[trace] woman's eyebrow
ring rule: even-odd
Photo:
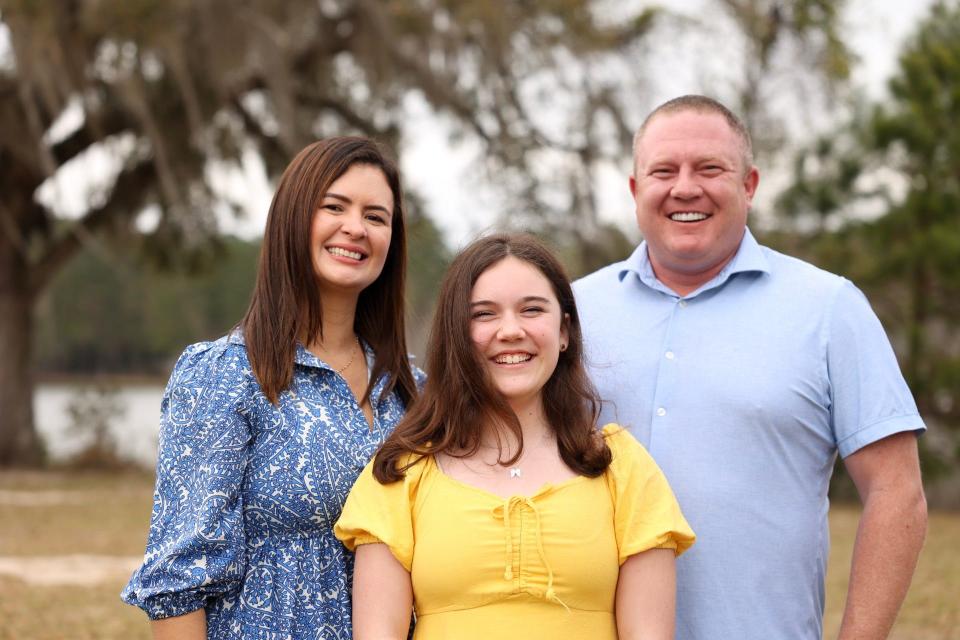
[[[332,192],[327,192],[324,196],[324,198],[333,198],[350,205],[353,201],[349,197]],[[364,208],[367,210],[378,210],[392,216],[392,211],[387,207],[380,205],[369,205]]]

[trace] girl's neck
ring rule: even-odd
[[[538,403],[537,407],[531,407],[527,410],[522,412],[515,412],[519,421],[525,449],[537,446],[543,442],[554,438],[554,431],[547,422],[542,410]],[[485,429],[481,439],[481,446],[485,448],[498,448],[498,444],[504,453],[512,456],[518,448],[518,443],[512,431],[504,427],[491,426]]]

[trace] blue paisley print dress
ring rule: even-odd
[[[350,587],[354,560],[331,531],[356,477],[404,413],[404,406],[395,393],[379,398],[386,379],[377,380],[371,397],[375,419],[371,430],[345,379],[299,344],[292,383],[273,407],[263,394],[253,374],[241,334],[237,331],[221,340],[189,346],[178,361],[163,397],[156,488],[145,559],[121,594],[124,600],[145,610],[151,619],[171,617],[206,608],[209,638],[220,640],[351,639]],[[423,373],[414,370],[420,384]]]

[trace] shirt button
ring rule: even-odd
[[[679,302],[679,306],[684,309],[687,305],[688,304],[686,300],[681,299]]]
[[[666,411],[665,408],[661,407],[659,408],[658,408],[656,412],[658,416],[662,417],[666,415]]]
[[[665,357],[670,360],[672,360],[676,357],[675,356],[674,352],[670,351],[668,351],[665,353]]]

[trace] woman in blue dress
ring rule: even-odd
[[[122,599],[147,611],[156,638],[237,640],[350,639],[350,592],[353,558],[333,536],[332,527],[357,476],[417,394],[417,382],[407,356],[403,323],[406,250],[401,192],[397,168],[373,142],[362,138],[344,137],[317,142],[302,150],[285,170],[270,208],[255,286],[248,312],[234,331],[220,340],[189,346],[176,364],[163,398],[156,488],[145,559],[122,593]]]

